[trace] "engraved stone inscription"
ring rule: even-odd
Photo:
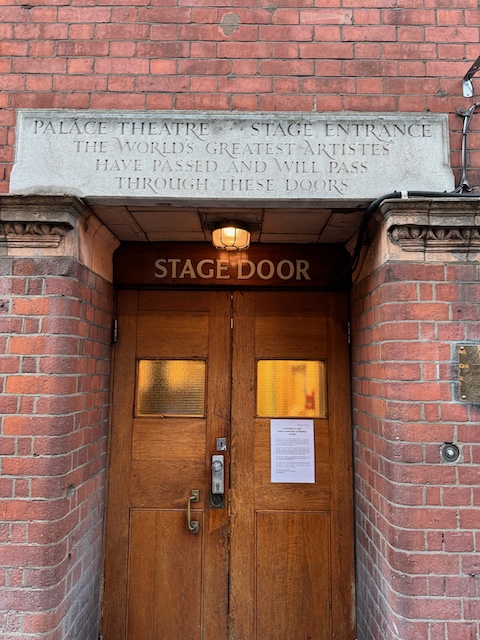
[[[11,181],[11,191],[17,193],[66,193],[88,198],[153,198],[168,201],[288,201],[373,199],[393,190],[430,190],[447,191],[453,189],[453,176],[450,168],[447,121],[443,115],[397,114],[241,114],[201,112],[82,112],[51,110],[23,110],[18,114],[16,156]]]

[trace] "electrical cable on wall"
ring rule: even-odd
[[[368,244],[368,224],[375,212],[384,201],[391,199],[420,197],[418,198],[480,198],[479,194],[469,193],[472,189],[467,177],[467,160],[469,127],[476,109],[480,106],[480,102],[476,102],[474,88],[471,79],[480,68],[480,55],[463,78],[463,97],[474,97],[474,104],[468,109],[457,109],[456,114],[464,118],[462,134],[462,173],[460,184],[453,191],[447,192],[425,191],[395,191],[379,197],[368,206],[361,222],[351,260],[350,267],[350,273],[354,272],[358,265],[362,248]]]

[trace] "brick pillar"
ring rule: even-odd
[[[358,640],[472,640],[480,637],[480,532],[480,407],[460,398],[458,347],[463,344],[480,344],[479,304],[480,300],[480,240],[477,202],[445,198],[437,200],[402,200],[385,202],[380,211],[377,233],[353,291],[353,403],[356,444]],[[458,462],[444,462],[441,453],[442,445],[454,442],[462,451]]]
[[[39,198],[6,196],[0,200],[0,288],[0,380],[2,399],[0,446],[1,465],[0,486],[0,639],[97,640],[102,545],[103,497],[108,406],[112,309],[112,288],[108,266],[116,242],[79,201],[72,198]]]

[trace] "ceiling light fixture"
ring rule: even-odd
[[[243,225],[233,221],[224,221],[217,226],[212,232],[212,243],[217,249],[231,251],[235,250],[240,251],[248,249],[250,245],[251,234],[249,230]]]

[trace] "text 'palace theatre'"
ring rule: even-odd
[[[274,3],[239,0],[47,0],[3,0],[0,9],[0,323],[2,407],[0,421],[0,640],[478,640],[480,636],[480,123],[475,94],[480,57],[480,14],[476,0],[282,0]]]

